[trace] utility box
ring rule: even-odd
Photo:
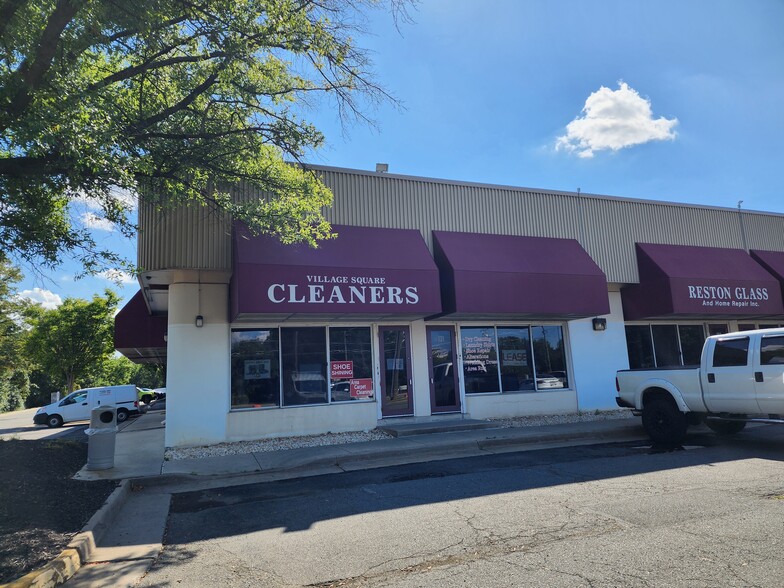
[[[116,435],[117,434],[116,407],[108,405],[95,407],[91,412],[90,427],[84,431],[88,436],[88,449],[87,470],[102,470],[114,468],[114,459]]]

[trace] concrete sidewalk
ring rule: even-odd
[[[580,444],[647,439],[638,419],[622,419],[517,428],[487,428],[442,432],[433,432],[358,443],[231,455],[216,457],[164,460],[164,430],[161,421],[166,415],[147,413],[117,435],[114,469],[100,471],[80,471],[77,478],[86,480],[107,479],[134,479],[146,485],[209,478],[222,478],[267,473],[307,475],[307,469],[342,471],[516,451],[560,444]]]

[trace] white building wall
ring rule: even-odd
[[[594,332],[591,318],[572,321],[568,323],[569,346],[571,350],[573,374],[573,385],[577,391],[577,410],[582,411],[601,409],[617,409],[615,383],[615,375],[617,370],[629,368],[628,357],[620,291],[609,291],[611,313],[602,317],[607,319],[607,330]]]
[[[465,395],[466,414],[474,419],[500,418],[518,416],[556,414],[575,413],[577,409],[576,391],[569,389],[567,390],[497,394],[487,394]]]
[[[228,319],[228,284],[172,284],[169,288],[167,395],[167,413],[165,433],[165,446],[174,447],[215,444],[226,440],[226,421],[230,403],[230,333]],[[195,327],[196,315],[204,316],[203,327]]]
[[[251,410],[237,411],[229,413],[226,440],[233,441],[290,436],[369,430],[377,427],[377,402],[357,402],[307,407],[295,407],[280,409]]]

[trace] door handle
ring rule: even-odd
[[[83,406],[88,404],[89,403],[85,402],[81,404],[83,405]]]
[[[761,371],[758,371],[754,373],[755,378],[755,382],[759,382],[760,383],[764,381],[763,373]]]
[[[713,373],[708,373],[707,376],[708,382],[711,383],[715,383],[715,374]]]

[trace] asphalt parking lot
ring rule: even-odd
[[[61,428],[51,429],[44,425],[35,425],[32,420],[38,408],[32,408],[23,410],[0,414],[0,440],[16,439],[23,440],[54,439],[70,439],[82,441],[86,441],[86,437],[83,433],[90,421],[80,421],[64,424]],[[165,400],[152,402],[150,410],[165,410]],[[131,417],[127,422],[117,425],[120,431],[131,424],[135,417]]]

